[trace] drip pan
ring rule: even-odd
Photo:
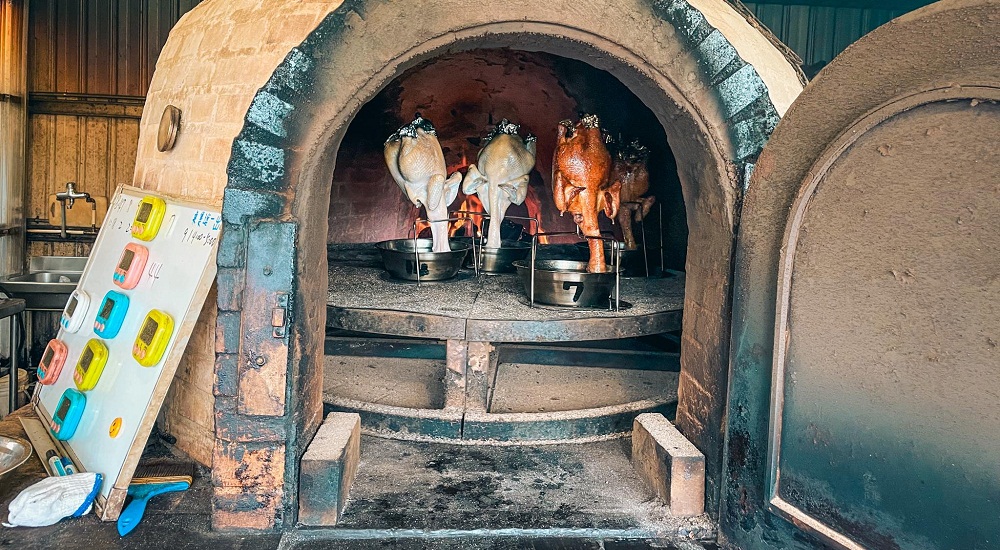
[[[395,278],[411,281],[418,281],[417,265],[419,257],[419,281],[439,281],[449,279],[455,276],[461,268],[465,258],[471,248],[471,244],[467,241],[449,239],[449,244],[452,250],[447,252],[432,252],[432,239],[396,239],[377,243],[376,245],[382,257],[385,269]],[[416,252],[413,248],[416,243]]]
[[[500,248],[490,248],[483,246],[480,250],[479,258],[480,262],[479,270],[483,272],[492,273],[511,273],[515,271],[514,262],[519,260],[523,260],[529,256],[531,247],[530,243],[515,241],[502,241]],[[472,254],[466,261],[467,267],[472,267]]]
[[[587,271],[587,263],[568,260],[537,260],[535,266],[534,301],[551,305],[587,308],[600,307],[609,307],[615,285],[615,275],[614,271],[599,273],[591,273]],[[512,264],[517,269],[529,299],[531,295],[531,261],[517,261]]]
[[[32,445],[26,440],[15,437],[0,436],[0,477],[15,469],[27,460],[32,455]]]

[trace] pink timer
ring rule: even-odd
[[[128,243],[125,247],[119,262],[115,269],[113,277],[115,284],[124,289],[132,289],[136,287],[141,277],[146,264],[149,252],[145,246],[134,243]]]

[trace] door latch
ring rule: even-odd
[[[275,338],[284,338],[287,334],[288,311],[289,301],[289,293],[278,293],[276,297],[277,306],[272,309],[272,316],[271,320],[272,330],[272,336]]]

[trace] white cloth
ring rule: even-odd
[[[101,473],[85,472],[66,476],[48,477],[24,489],[9,505],[8,521],[2,525],[7,527],[24,526],[32,527],[52,525],[68,516],[79,517],[89,512],[101,486],[102,478]]]

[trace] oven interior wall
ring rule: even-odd
[[[508,215],[537,217],[543,231],[574,231],[572,216],[560,216],[553,203],[551,191],[552,160],[559,120],[574,119],[582,112],[598,114],[609,135],[639,142],[649,148],[650,193],[662,206],[655,206],[646,224],[649,247],[659,246],[658,234],[662,207],[665,267],[683,271],[687,244],[687,222],[676,162],[660,124],[653,112],[613,75],[580,61],[545,53],[498,48],[448,53],[405,71],[362,107],[349,127],[339,148],[330,201],[328,243],[372,242],[409,236],[415,220],[426,215],[408,201],[387,172],[382,151],[384,140],[417,113],[434,122],[449,171],[464,170],[477,159],[481,138],[504,117],[521,125],[521,131],[537,136],[536,168],[531,175],[526,203],[509,207]],[[477,209],[462,192],[449,210]],[[620,227],[601,215],[602,228],[621,237]]]

